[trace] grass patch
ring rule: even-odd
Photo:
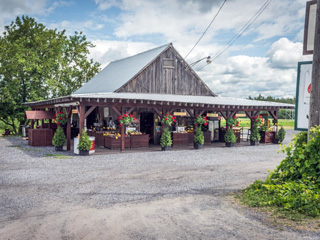
[[[307,231],[318,232],[320,229],[320,217],[311,217],[301,213],[292,211],[286,211],[281,208],[274,206],[268,206],[254,207],[250,206],[251,204],[251,200],[243,196],[243,191],[238,193],[237,193],[231,197],[231,201],[238,206],[245,209],[248,209],[254,212],[259,212],[267,216],[264,219],[267,223],[281,230],[285,227],[288,227],[295,230],[302,231]]]
[[[294,127],[295,120],[293,119],[279,119],[278,121],[278,125],[281,126],[282,126],[287,129],[293,129]],[[239,127],[250,127],[250,119],[248,118],[241,118],[237,119],[240,120]],[[226,125],[226,121],[225,120],[221,120],[221,126],[225,126]],[[270,126],[272,126],[273,125],[272,120],[273,119],[269,119],[270,121]]]
[[[51,154],[49,153],[44,155],[47,157],[52,157],[56,159],[71,159],[72,157],[71,156],[67,156],[62,154]]]

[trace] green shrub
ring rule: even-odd
[[[201,126],[197,126],[195,129],[194,142],[194,143],[199,144],[204,144],[204,137],[203,133],[201,129]]]
[[[259,133],[258,127],[254,125],[251,132],[250,136],[250,140],[253,141],[260,141],[261,137]]]
[[[66,139],[63,129],[64,128],[58,127],[54,135],[52,140],[52,144],[57,147],[60,147],[64,145],[66,141]]]
[[[92,143],[87,134],[85,130],[83,130],[80,138],[79,143],[77,148],[81,151],[89,151],[91,149]]]
[[[286,132],[282,126],[276,135],[275,138],[275,139],[277,143],[282,143],[285,137],[286,133]]]
[[[236,137],[234,133],[233,129],[229,128],[226,133],[224,137],[224,139],[226,143],[236,143]]]
[[[172,145],[171,133],[168,127],[166,126],[164,129],[164,131],[160,139],[160,143],[161,147],[168,147]]]
[[[319,127],[311,129],[308,143],[307,140],[307,132],[302,132],[294,137],[291,143],[287,146],[282,146],[282,152],[286,153],[286,157],[275,170],[270,172],[265,182],[261,181],[256,181],[245,190],[242,196],[242,201],[246,203],[250,206],[254,206],[258,207],[265,206],[276,206],[281,211],[288,211],[314,217],[320,216],[320,132]]]

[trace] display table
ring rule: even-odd
[[[104,146],[105,148],[114,149],[120,149],[121,143],[121,137],[115,138],[117,137],[105,136],[104,137]],[[130,137],[125,137],[125,148],[130,148]]]
[[[266,132],[259,132],[260,136],[261,136],[260,143],[273,143],[275,139],[276,132],[272,131],[268,131]]]
[[[194,133],[172,133],[172,136],[173,146],[182,145],[192,145],[194,141]]]
[[[147,134],[137,134],[135,135],[130,135],[130,147],[132,148],[136,148],[149,147],[149,136],[151,135]]]
[[[53,131],[52,129],[44,128],[40,128],[38,129],[29,129],[28,132],[28,144],[31,146],[52,146]]]

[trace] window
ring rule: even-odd
[[[163,67],[166,68],[175,68],[174,65],[174,60],[172,59],[164,58],[163,61]]]

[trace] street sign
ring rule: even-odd
[[[315,35],[316,15],[317,5],[317,1],[315,0],[311,1],[308,1],[306,4],[305,25],[304,30],[303,55],[306,55],[313,54],[314,41]]]
[[[313,62],[310,61],[306,62],[298,62],[297,78],[296,97],[296,105],[295,126],[295,130],[308,130],[309,117],[310,97],[311,87],[312,67],[312,63]]]

